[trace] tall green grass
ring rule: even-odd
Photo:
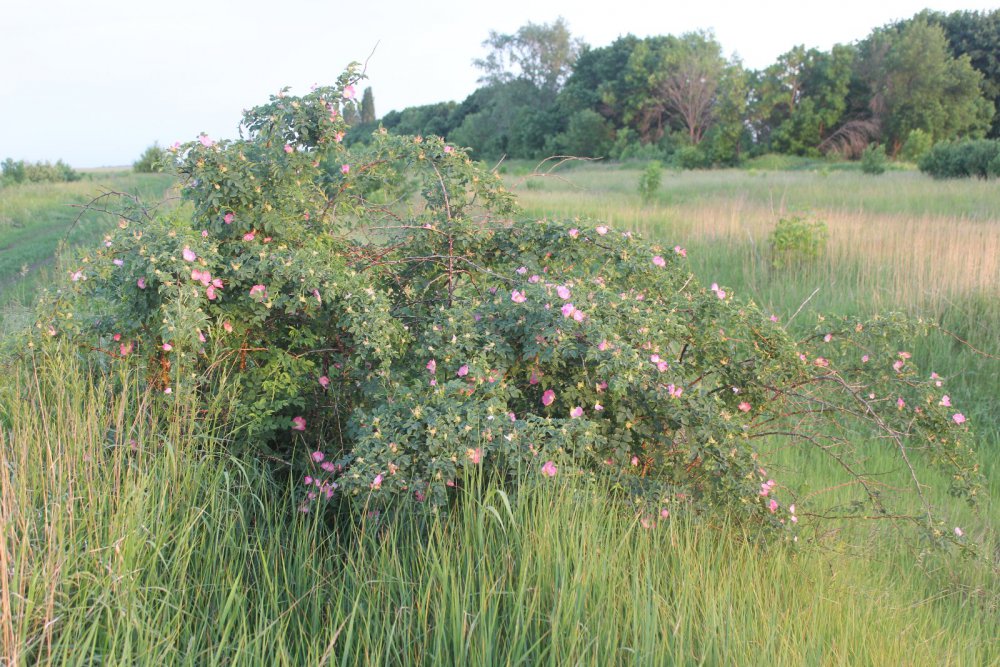
[[[145,391],[142,380],[124,371],[91,379],[64,353],[24,361],[0,394],[0,506],[2,510],[0,635],[7,664],[349,665],[370,664],[621,664],[860,665],[994,664],[1000,659],[997,579],[986,564],[916,547],[906,549],[879,526],[830,525],[805,518],[799,542],[761,542],[725,520],[674,516],[646,529],[628,506],[573,479],[558,478],[509,493],[487,480],[470,480],[452,512],[441,516],[405,510],[389,515],[297,513],[290,486],[274,480],[266,462],[229,456],[209,416],[193,414],[181,395],[171,405]],[[811,463],[806,452],[786,452],[780,465]],[[822,471],[805,474],[816,485],[829,477]]]

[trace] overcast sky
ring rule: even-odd
[[[678,34],[697,29],[712,29],[728,55],[737,53],[749,68],[762,68],[796,44],[822,48],[863,38],[873,27],[911,16],[929,5],[917,0],[853,0],[810,2],[804,0],[594,1],[505,0],[494,3],[460,0],[361,1],[301,0],[4,0],[0,18],[0,159],[64,160],[77,167],[130,164],[153,141],[166,145],[205,132],[215,138],[234,138],[242,109],[266,101],[268,95],[287,85],[302,93],[313,83],[330,84],[350,60],[364,61],[374,49],[367,71],[378,114],[412,105],[462,99],[475,89],[478,72],[470,62],[484,53],[481,44],[491,29],[511,33],[526,22],[545,23],[565,16],[572,33],[594,47],[607,45],[620,35]],[[993,9],[985,1],[930,0],[932,10]]]

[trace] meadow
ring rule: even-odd
[[[80,208],[106,192],[119,192],[137,196],[148,202],[160,202],[173,182],[172,177],[158,174],[134,174],[129,171],[100,170],[86,173],[83,180],[70,183],[38,183],[17,185],[0,189],[0,323],[4,318],[4,310],[23,310],[42,286],[55,280],[55,257],[58,249],[85,243],[93,244],[99,241],[103,230],[115,220],[96,211],[85,211]],[[94,202],[95,207],[107,206],[108,200]]]
[[[581,165],[540,177],[526,164],[510,164],[506,176],[529,217],[595,218],[686,249],[694,275],[757,302],[793,331],[808,332],[821,315],[899,311],[937,323],[941,330],[909,347],[922,368],[939,371],[975,427],[989,494],[976,512],[947,495],[947,481],[921,467],[934,508],[978,548],[962,551],[927,541],[906,526],[878,519],[825,519],[808,508],[853,503],[859,491],[829,459],[799,443],[775,439],[764,447],[768,462],[803,506],[798,541],[764,540],[721,517],[677,516],[645,524],[628,503],[582,483],[525,484],[517,493],[494,479],[477,479],[453,512],[440,516],[403,509],[392,518],[373,516],[361,521],[294,512],[292,484],[261,458],[238,457],[228,450],[220,403],[204,414],[180,400],[169,413],[154,411],[146,382],[125,370],[94,379],[65,348],[0,360],[0,509],[4,534],[0,546],[0,653],[7,664],[555,664],[1000,665],[1000,454],[1000,197],[993,182],[935,181],[909,170],[871,177],[852,170],[668,172],[656,199],[643,205],[636,190],[642,165]],[[61,273],[50,257],[61,243],[99,243],[104,218],[70,229],[65,203],[92,198],[94,182],[0,191],[0,304],[8,304],[4,327],[10,337],[29,321],[21,304]],[[829,243],[821,257],[790,270],[773,267],[767,240],[779,217],[809,215],[829,225]],[[864,444],[867,468],[879,471],[882,492],[903,495],[905,472],[875,441]],[[149,186],[154,196],[169,187],[165,177],[148,177],[115,188]]]

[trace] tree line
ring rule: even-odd
[[[713,34],[705,31],[641,38],[628,34],[603,47],[591,47],[574,37],[562,17],[551,24],[527,24],[511,35],[491,32],[483,44],[487,55],[473,63],[481,70],[480,87],[461,102],[443,102],[391,111],[375,121],[374,100],[370,90],[347,141],[365,143],[379,124],[394,134],[439,135],[471,149],[478,158],[537,158],[560,154],[617,159],[667,159],[684,168],[735,164],[747,157],[766,153],[857,158],[871,145],[881,145],[890,157],[916,160],[938,142],[966,138],[1000,138],[1000,11],[943,13],[926,10],[906,20],[876,28],[860,42],[836,45],[827,51],[797,45],[761,71],[746,68],[737,57],[727,58]]]

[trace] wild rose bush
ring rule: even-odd
[[[363,495],[369,504],[399,498],[441,504],[476,471],[487,470],[504,478],[585,476],[642,498],[652,517],[680,502],[702,510],[726,509],[778,526],[795,522],[794,506],[767,473],[756,446],[763,437],[797,438],[805,447],[847,442],[857,432],[884,437],[907,462],[916,454],[948,468],[955,493],[975,498],[977,477],[965,420],[945,394],[938,377],[920,373],[892,342],[910,325],[894,320],[824,323],[808,341],[793,341],[779,322],[719,286],[701,286],[687,268],[684,248],[646,243],[627,231],[584,222],[516,221],[515,201],[499,179],[440,138],[398,137],[377,132],[371,145],[344,148],[344,105],[353,104],[354,66],[335,84],[296,98],[283,92],[244,115],[241,140],[216,142],[207,137],[173,148],[187,206],[154,215],[137,206],[123,210],[119,227],[71,271],[67,290],[42,305],[41,340],[69,336],[101,364],[140,363],[164,403],[188,396],[206,403],[219,391],[231,394],[235,408],[227,418],[236,443],[292,463],[302,480],[303,509],[337,498]]]

